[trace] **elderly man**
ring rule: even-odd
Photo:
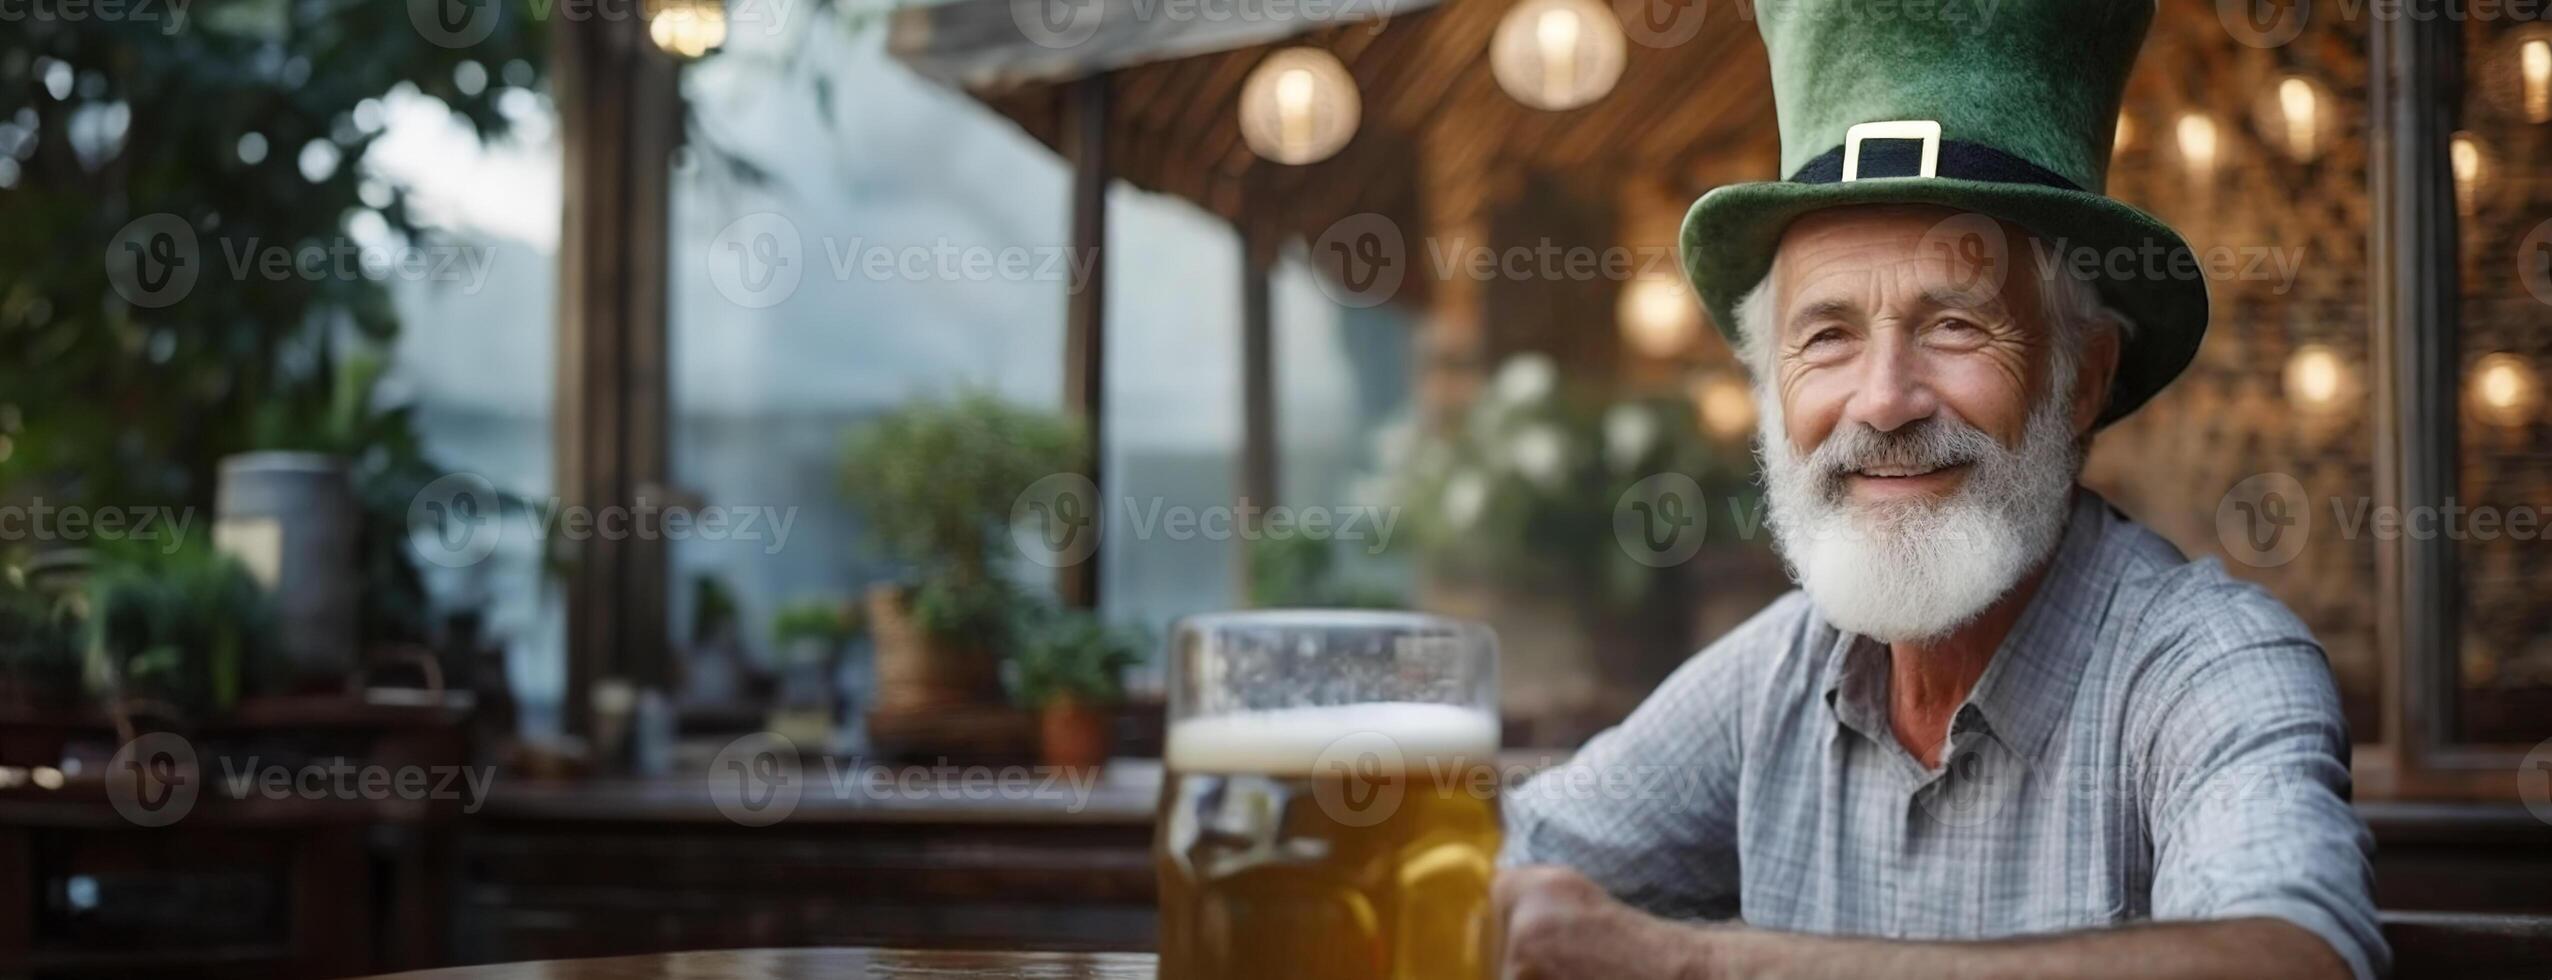
[[[2075,483],[2093,433],[2150,398],[2189,362],[2205,326],[2206,295],[2179,237],[2153,218],[2099,194],[2123,82],[2154,6],[2113,0],[2007,0],[1992,23],[1943,24],[1882,0],[1805,0],[1758,7],[1772,64],[1789,181],[1721,188],[1697,203],[1684,228],[1686,270],[1754,373],[1775,540],[1801,587],[1693,658],[1626,721],[1512,795],[1499,897],[1508,977],[2372,977],[2388,965],[2369,895],[2369,835],[2347,804],[2349,743],[2328,665],[2306,628],[2270,596],[2182,553]]]

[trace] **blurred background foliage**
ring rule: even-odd
[[[367,572],[385,585],[365,617],[370,637],[412,636],[423,625],[423,595],[403,548],[381,542],[397,532],[421,476],[434,472],[404,411],[375,404],[379,357],[401,328],[384,282],[361,275],[271,275],[253,261],[270,250],[335,256],[365,241],[435,245],[435,232],[411,213],[406,188],[365,166],[366,153],[383,131],[383,96],[404,89],[438,99],[485,140],[506,132],[499,96],[541,84],[547,32],[530,5],[500,5],[487,39],[460,48],[439,44],[411,21],[411,4],[370,0],[235,0],[218,4],[160,5],[156,16],[13,19],[0,38],[0,256],[0,500],[42,499],[57,506],[194,508],[210,513],[219,458],[261,447],[325,450],[348,458],[375,531]],[[181,221],[194,237],[195,282],[176,301],[151,309],[131,303],[111,279],[114,254],[136,220]]]

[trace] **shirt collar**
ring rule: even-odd
[[[2097,636],[2119,573],[2114,563],[2100,560],[2100,546],[2119,517],[2098,493],[2076,486],[2066,528],[2035,595],[1978,680],[1958,715],[1977,714],[1987,732],[2023,758],[2034,759],[2069,711],[2090,646],[2077,638]],[[1824,696],[1838,722],[1876,741],[1893,738],[1886,699],[1889,659],[1887,647],[1866,638],[1833,630],[1820,619],[1819,624],[1832,638]]]

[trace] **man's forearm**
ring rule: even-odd
[[[2280,919],[2257,918],[2210,922],[2165,923],[2038,937],[1962,942],[1915,942],[1807,935],[1737,928],[1701,928],[1690,938],[1707,949],[1705,976],[1794,980],[1957,977],[1984,980],[1995,978],[2156,978],[2279,977],[2351,980],[2350,968],[2329,945],[2313,933]]]

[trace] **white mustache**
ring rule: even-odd
[[[1806,460],[1829,499],[1841,493],[1843,479],[1852,473],[1875,469],[1889,469],[1923,472],[1970,464],[2013,454],[2007,448],[1981,430],[1956,419],[1935,416],[1884,432],[1862,423],[1842,423]]]

